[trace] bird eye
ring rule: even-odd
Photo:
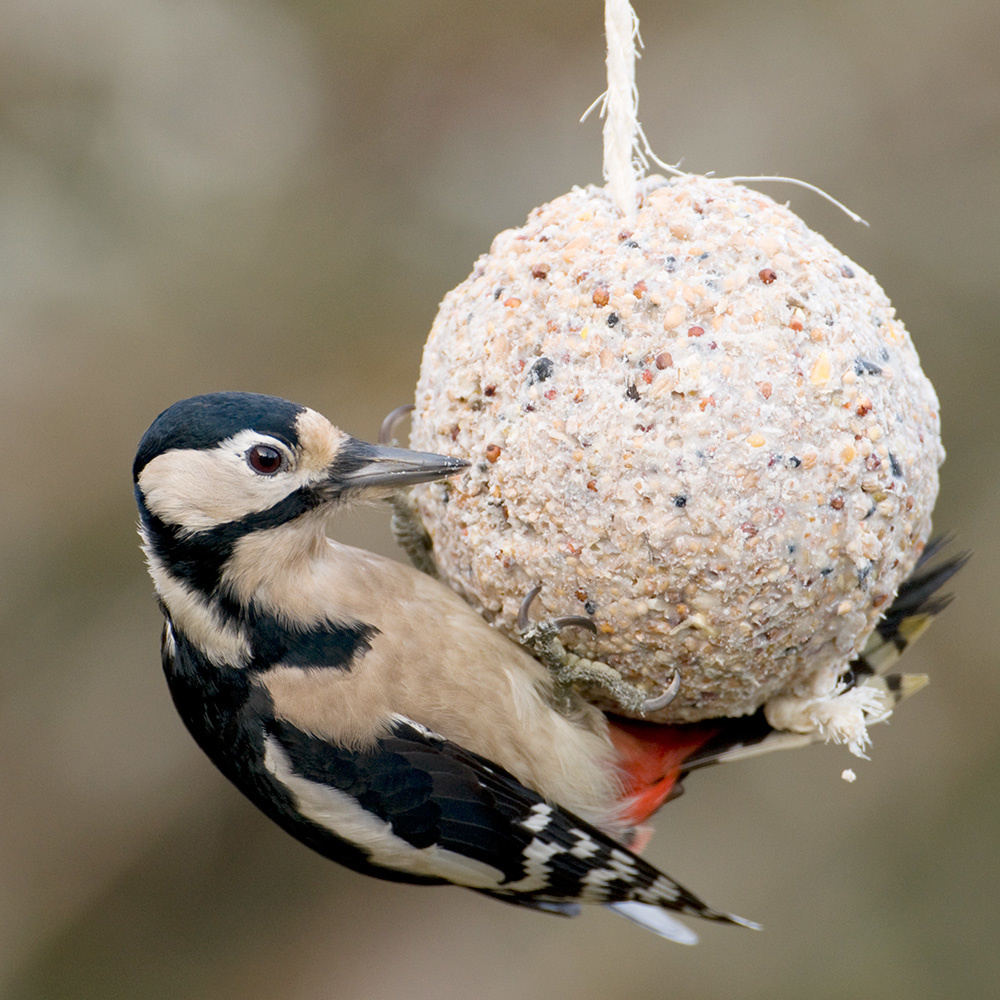
[[[282,469],[285,463],[282,453],[276,448],[266,445],[255,445],[249,449],[246,455],[247,462],[254,471],[263,475],[273,475]]]

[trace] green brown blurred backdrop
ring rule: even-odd
[[[435,305],[502,228],[520,224],[532,206],[600,176],[600,125],[576,120],[603,88],[602,4],[597,0],[503,0],[9,0],[0,7],[0,413],[4,433],[0,528],[0,996],[22,1000],[85,998],[345,1000],[495,998],[927,998],[993,996],[1000,974],[997,948],[1000,788],[995,578],[1000,477],[997,306],[1000,139],[1000,5],[982,0],[636,2],[647,50],[639,68],[641,118],[658,154],[700,172],[794,174],[827,188],[872,221],[867,230],[797,188],[765,187],[878,277],[906,322],[940,395],[948,454],[935,525],[977,553],[954,586],[959,599],[907,660],[934,683],[876,735],[871,765],[828,747],[699,776],[663,815],[649,856],[715,904],[763,921],[764,934],[707,926],[698,949],[674,947],[599,911],[572,922],[519,912],[456,890],[420,890],[364,880],[311,855],[256,814],[201,757],[174,714],[157,663],[158,616],[135,541],[129,471],[136,440],[157,412],[179,397],[223,387],[273,392],[310,404],[371,439],[384,412],[409,398]],[[338,526],[344,539],[390,553],[386,514],[366,511]],[[853,764],[860,778],[850,787],[838,775]]]

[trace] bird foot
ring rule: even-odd
[[[602,662],[583,658],[567,650],[557,638],[559,631],[567,627],[583,627],[596,634],[596,627],[591,619],[580,616],[560,616],[532,623],[529,618],[529,608],[542,588],[539,584],[526,595],[520,607],[517,620],[521,641],[543,665],[549,669],[556,682],[558,699],[568,710],[573,686],[579,684],[600,688],[603,693],[626,713],[644,715],[664,708],[675,698],[680,686],[680,675],[676,670],[666,689],[655,697],[650,697],[643,689],[624,680],[614,668]]]

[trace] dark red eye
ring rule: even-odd
[[[249,449],[246,455],[247,462],[254,471],[263,475],[272,475],[280,470],[285,462],[282,453],[275,448],[267,445],[256,445]]]

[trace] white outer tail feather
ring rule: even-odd
[[[684,924],[674,918],[670,912],[654,905],[635,901],[625,901],[607,904],[608,908],[629,920],[669,940],[686,945],[694,945],[698,943],[698,935]]]

